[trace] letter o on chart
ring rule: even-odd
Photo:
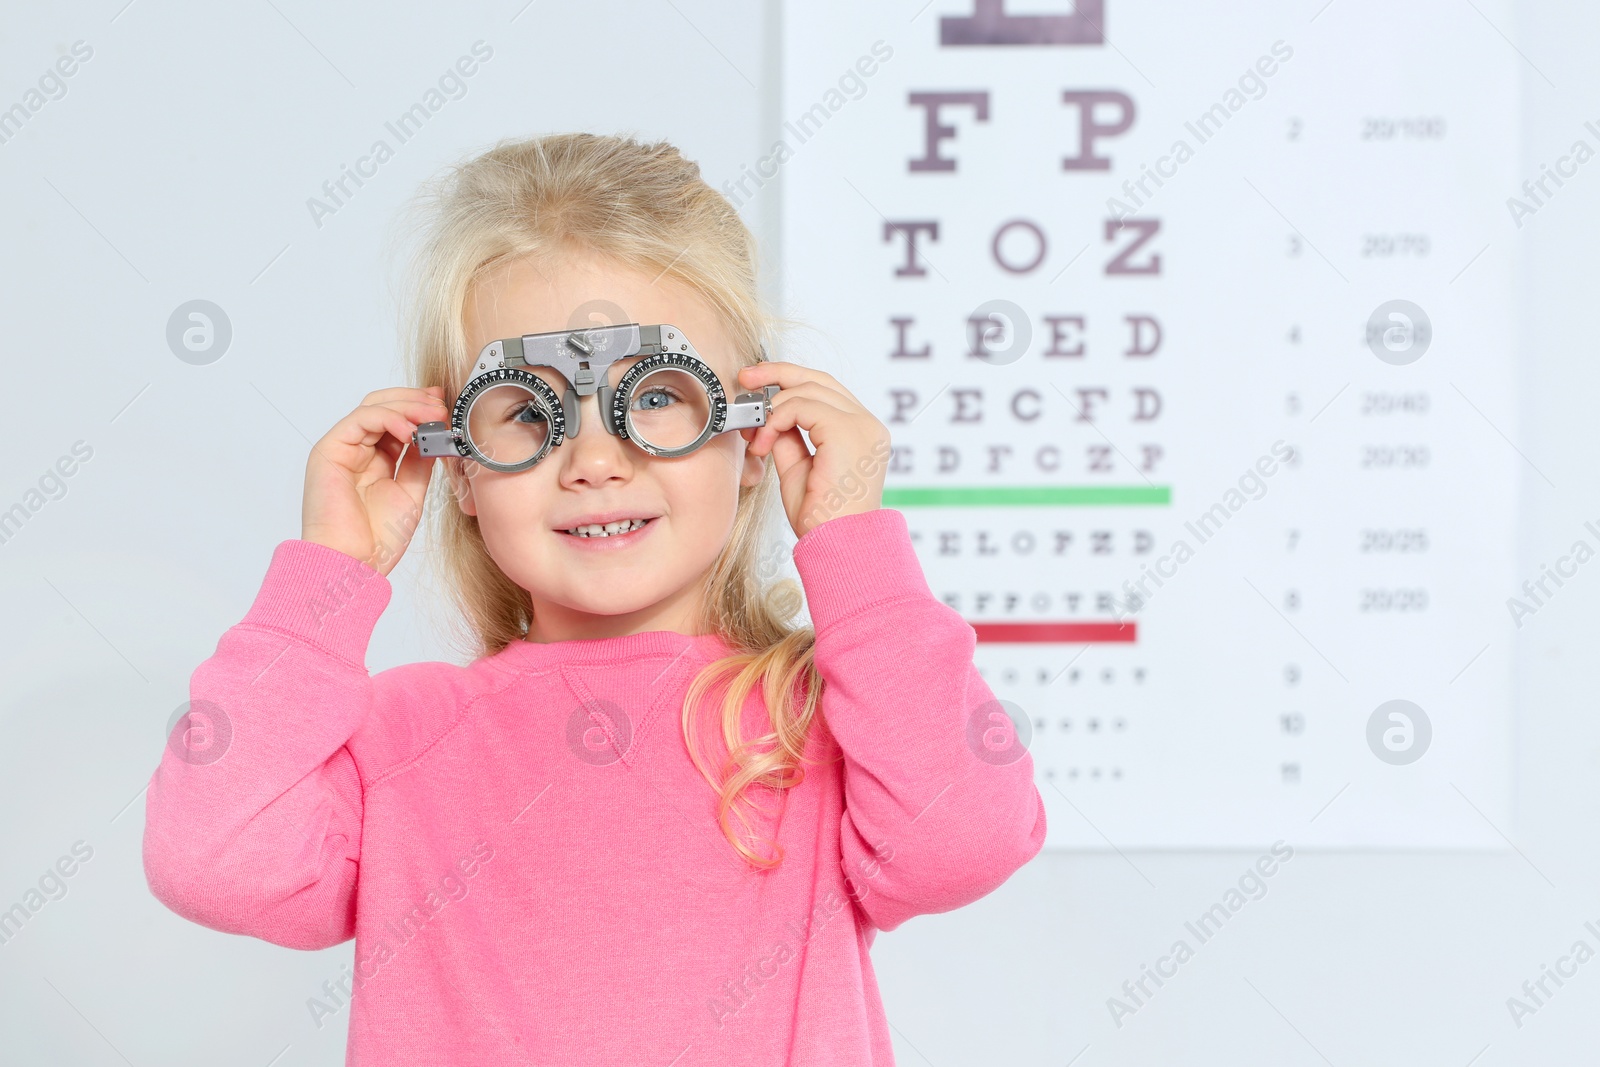
[[[996,231],[992,244],[992,254],[996,264],[1006,271],[1016,274],[1025,274],[1034,270],[1041,264],[1046,252],[1047,244],[1044,234],[1040,228],[1030,221],[1023,219],[1015,219],[1004,224]],[[1016,227],[1023,227],[1033,235],[1036,247],[1036,253],[1031,261],[1023,265],[1015,265],[1007,261],[1001,254],[1001,247],[1007,233]]]

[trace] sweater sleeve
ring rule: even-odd
[[[985,896],[1040,851],[1046,832],[1044,805],[1033,780],[1033,762],[974,663],[975,631],[958,612],[935,597],[925,579],[901,511],[881,508],[825,520],[801,536],[793,551],[816,633],[815,661],[823,680],[822,715],[843,756],[845,801],[840,857],[850,894],[875,927],[888,932],[915,915],[953,910]]]
[[[190,676],[188,716],[174,728],[147,789],[142,862],[151,892],[175,913],[205,926],[299,949],[326,948],[354,937],[355,899],[363,811],[362,782],[347,743],[369,713],[374,689],[364,664],[369,637],[392,592],[388,580],[366,564],[330,547],[289,539],[276,547],[260,590],[244,619],[223,634],[213,655]]]

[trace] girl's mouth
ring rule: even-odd
[[[562,538],[577,547],[588,549],[616,549],[633,545],[646,535],[653,525],[655,519],[634,519],[610,523],[603,526],[592,525],[557,531]]]

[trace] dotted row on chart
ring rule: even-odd
[[[1068,668],[1064,671],[1045,667],[1023,669],[1011,667],[999,672],[1000,681],[1007,685],[1021,685],[1025,681],[1042,686],[1049,686],[1060,680],[1069,685],[1076,685],[1095,680],[1104,685],[1114,685],[1118,683],[1119,673],[1112,668],[1103,668],[1097,671],[1077,668]],[[1140,686],[1147,681],[1147,670],[1140,666],[1127,671],[1122,677]],[[990,671],[980,665],[979,670],[980,676],[988,679]]]
[[[1044,772],[1047,779],[1053,779],[1059,776],[1071,780],[1085,779],[1090,781],[1107,780],[1120,780],[1123,776],[1122,769],[1118,767],[1113,767],[1108,770],[1104,770],[1098,766],[1081,770],[1077,767],[1070,767],[1063,773],[1052,767],[1047,767]]]
[[[1100,718],[1088,718],[1085,725],[1088,732],[1099,732],[1104,724]],[[1126,729],[1126,719],[1119,718],[1111,721],[1109,728],[1113,731],[1122,731]],[[1061,731],[1070,731],[1073,727],[1073,720],[1069,718],[1061,718],[1058,723]],[[1034,720],[1035,729],[1041,732],[1047,729],[1048,720],[1044,718],[1038,718]]]

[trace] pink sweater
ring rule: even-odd
[[[252,608],[192,675],[193,743],[170,742],[148,786],[143,856],[151,892],[176,913],[202,925],[308,951],[356,939],[353,971],[310,1007],[317,1016],[349,1011],[347,1062],[358,1067],[709,1065],[893,1065],[889,1031],[868,951],[876,935],[920,914],[954,910],[991,892],[1041,849],[1047,826],[1031,763],[974,665],[975,630],[929,590],[899,510],[883,509],[826,520],[799,539],[793,554],[816,629],[815,661],[825,683],[803,784],[757,798],[778,814],[754,825],[785,849],[780,868],[758,873],[739,859],[715,822],[715,794],[689,760],[681,725],[682,696],[696,670],[729,649],[718,636],[655,631],[604,639],[516,644],[465,666],[425,661],[367,674],[368,639],[392,592],[386,577],[344,553],[297,539],[278,544]],[[758,688],[744,705],[747,738],[767,731],[766,710]]]

